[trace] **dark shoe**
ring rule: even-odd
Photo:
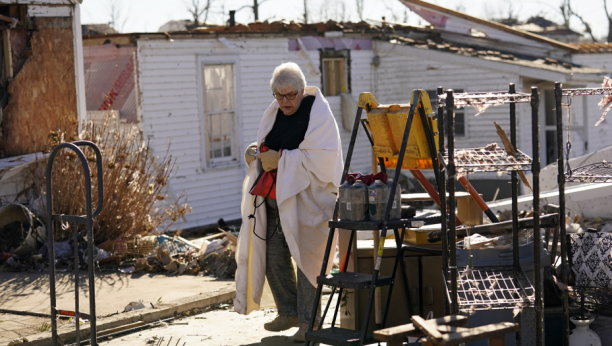
[[[297,327],[299,324],[298,316],[283,316],[279,315],[272,321],[264,324],[264,329],[268,331],[277,332],[283,331],[293,327]]]
[[[309,324],[307,323],[300,323],[298,331],[293,335],[292,340],[295,342],[305,342],[305,334],[308,330]],[[312,330],[319,330],[318,326],[319,322],[317,321],[314,326]]]

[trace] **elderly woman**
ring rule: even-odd
[[[275,99],[264,113],[258,132],[257,142],[248,147],[245,156],[248,166],[248,172],[243,184],[242,215],[242,226],[238,242],[235,309],[238,313],[247,314],[259,307],[266,278],[277,307],[278,317],[263,326],[270,331],[280,331],[298,326],[299,330],[293,337],[294,341],[302,342],[310,320],[316,292],[316,278],[320,273],[329,230],[328,223],[333,213],[336,197],[331,193],[336,190],[341,179],[343,163],[338,127],[327,102],[317,87],[307,87],[305,78],[297,63],[282,63],[274,70],[270,84]],[[276,199],[249,194],[256,179],[263,171],[270,172],[276,171]],[[256,148],[260,150],[256,156],[247,154]],[[262,142],[269,150],[262,153]],[[291,260],[297,265],[297,276]]]

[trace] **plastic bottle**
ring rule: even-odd
[[[401,219],[401,188],[399,184],[397,184],[394,198],[390,216],[390,219]],[[391,191],[394,181],[393,179],[389,179],[387,180],[387,184],[389,191],[390,195]]]
[[[387,205],[389,190],[386,184],[383,184],[381,180],[377,180],[369,186],[368,191],[369,207],[369,211],[370,221],[383,221]]]
[[[364,221],[368,219],[368,211],[369,207],[368,202],[368,187],[361,180],[357,180],[348,190],[348,194],[350,203],[347,206],[350,221]]]
[[[340,205],[339,216],[340,220],[349,220],[350,211],[349,190],[351,187],[350,182],[346,181],[338,188],[338,196]]]

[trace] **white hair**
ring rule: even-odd
[[[302,91],[306,86],[306,81],[305,77],[300,68],[296,63],[292,62],[286,62],[276,67],[272,75],[270,82],[270,87],[273,92],[277,92],[280,90],[289,88],[294,89],[298,92]]]

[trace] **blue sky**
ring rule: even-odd
[[[110,5],[113,1],[121,11],[117,26],[120,32],[146,32],[157,31],[159,27],[170,20],[187,19],[192,18],[186,7],[193,0],[83,0],[81,23],[109,23],[111,16]],[[561,0],[433,0],[429,2],[453,9],[458,9],[471,15],[486,19],[507,14],[510,6],[519,19],[523,20],[533,15],[540,14],[551,20],[561,22],[561,16],[558,9]],[[425,24],[418,15],[409,11],[399,0],[364,0],[364,19],[380,20],[383,15],[390,21],[403,22],[406,18],[409,24]],[[355,0],[307,0],[310,16],[315,22],[328,19],[358,21]],[[266,0],[260,6],[260,20],[268,19],[273,20],[283,19],[301,21],[303,13],[304,0]],[[608,26],[602,0],[572,0],[573,7],[592,27],[595,35],[598,39],[607,35]],[[252,5],[253,0],[214,0],[208,20],[219,24],[227,21],[229,10],[237,10],[246,5]],[[253,14],[250,8],[244,8],[235,15],[238,22],[247,23],[253,21]],[[574,18],[570,24],[574,30],[583,30],[582,24]],[[612,12],[612,0],[608,0],[609,8]],[[199,0],[203,3],[207,0]]]

